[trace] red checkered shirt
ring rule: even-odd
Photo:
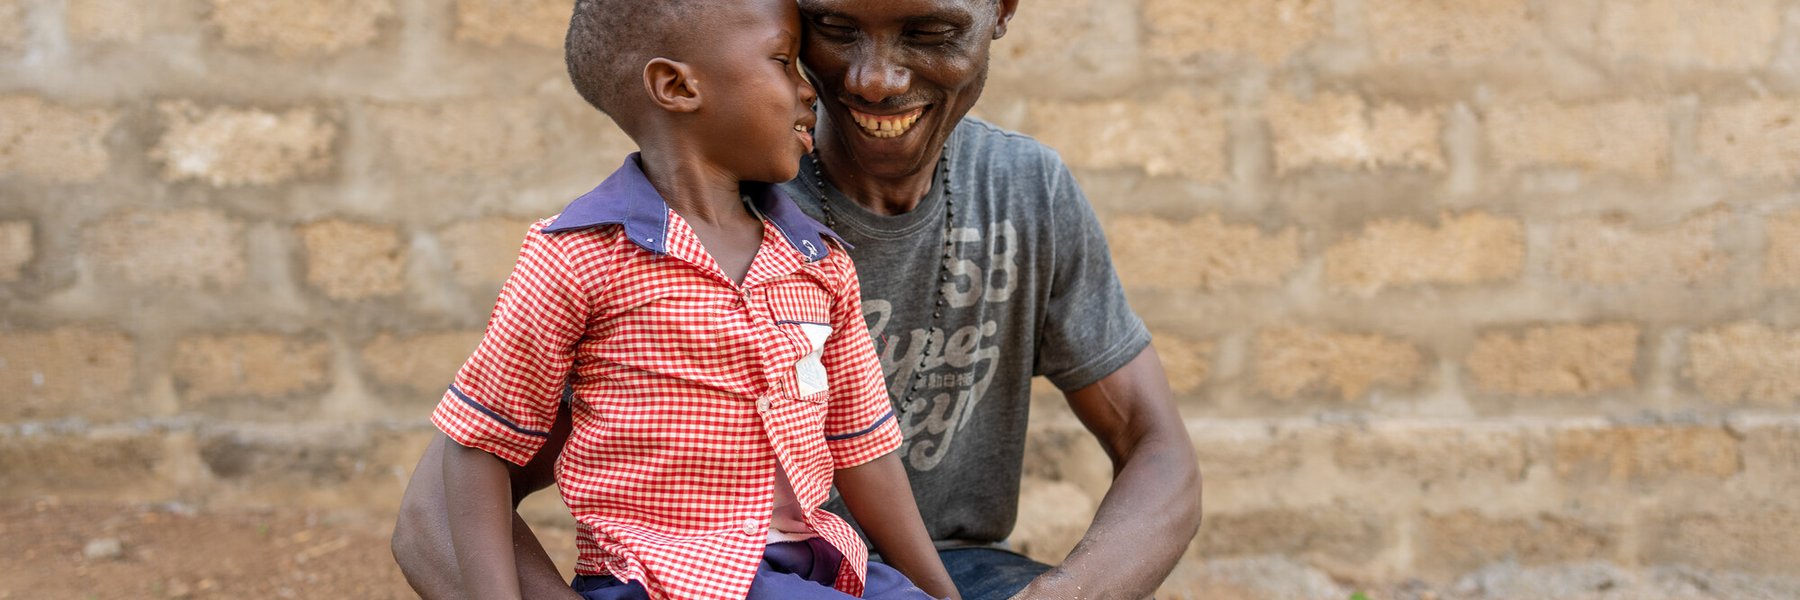
[[[432,415],[432,422],[457,442],[523,465],[541,449],[568,384],[573,430],[555,467],[560,491],[579,525],[577,573],[643,582],[653,599],[744,598],[768,541],[777,463],[788,474],[808,527],[845,555],[834,587],[860,596],[866,571],[866,546],[842,519],[817,507],[827,499],[834,470],[856,466],[893,451],[901,441],[875,351],[860,310],[859,283],[848,255],[825,241],[836,236],[803,214],[777,188],[757,186],[750,197],[764,219],[764,239],[741,285],[728,280],[689,228],[654,192],[632,158],[617,172],[554,219],[533,225],[494,309],[485,336]]]

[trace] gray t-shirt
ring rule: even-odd
[[[825,193],[831,209],[828,217],[820,208],[821,190],[811,158],[802,161],[800,177],[782,186],[808,214],[823,221],[847,241],[862,282],[863,310],[876,344],[905,439],[901,453],[930,536],[941,545],[988,544],[1004,540],[1015,526],[1032,376],[1042,375],[1066,391],[1096,382],[1137,356],[1149,343],[1148,331],[1126,302],[1095,214],[1060,156],[1032,138],[968,117],[954,131],[948,142],[952,216],[948,228],[952,244],[948,283],[938,283],[947,227],[942,173],[914,211],[894,216],[877,215],[852,202],[833,186]],[[946,300],[941,317],[932,317],[938,298]],[[826,507],[848,518],[840,501]],[[923,380],[915,378],[924,348]]]

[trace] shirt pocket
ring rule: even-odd
[[[822,361],[826,345],[834,330],[830,319],[831,296],[820,284],[808,278],[792,277],[770,287],[768,292],[771,316],[793,350],[791,371],[796,396],[803,399],[824,402],[822,394],[830,389],[830,376]]]
[[[824,392],[829,391],[829,376],[822,362],[823,348],[833,329],[828,324],[800,322],[795,324],[806,338],[808,351],[795,363],[795,378],[798,395],[804,399],[813,396],[819,396],[818,401],[823,401]]]

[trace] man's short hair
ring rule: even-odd
[[[628,115],[620,114],[634,94],[642,93],[641,75],[644,65],[652,58],[668,55],[669,49],[680,47],[696,24],[695,9],[704,9],[699,0],[576,0],[565,40],[565,62],[575,89],[588,103],[622,123]]]

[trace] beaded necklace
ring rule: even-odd
[[[944,201],[943,255],[939,265],[937,281],[940,288],[937,294],[918,362],[913,370],[912,380],[899,397],[894,400],[897,412],[908,412],[924,408],[925,398],[917,396],[922,390],[925,377],[925,366],[931,351],[930,342],[946,304],[945,295],[940,287],[948,284],[953,247],[952,234],[954,212],[953,191],[951,185],[948,144],[946,143],[941,152],[937,168],[941,175]],[[822,164],[816,152],[812,156],[815,178],[818,183],[818,198],[827,226],[835,230],[837,226],[827,191],[828,183],[822,173]]]

